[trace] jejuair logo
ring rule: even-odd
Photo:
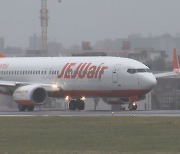
[[[104,72],[108,67],[106,66],[98,66],[94,65],[91,63],[67,63],[63,68],[59,75],[58,74],[58,78],[73,78],[71,79],[77,78],[82,79],[86,78],[91,79],[97,79],[95,78],[101,79],[102,76]]]

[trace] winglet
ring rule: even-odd
[[[173,53],[173,71],[176,73],[180,72],[179,71],[179,62],[176,50],[176,48],[174,48]]]

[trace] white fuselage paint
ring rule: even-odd
[[[145,94],[151,90],[156,84],[156,80],[154,76],[151,72],[139,72],[131,74],[126,71],[129,69],[148,69],[148,67],[138,61],[126,58],[112,57],[41,57],[31,58],[0,58],[0,80],[5,81],[26,82],[44,84],[50,84],[57,83],[61,86],[61,90],[58,96],[63,97],[66,95],[70,95],[78,97],[83,96],[92,97],[97,96],[102,97],[106,96],[117,97],[129,96]]]

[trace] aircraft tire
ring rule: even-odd
[[[131,102],[130,104],[129,102],[128,108],[130,111],[137,110],[137,104],[133,102]]]
[[[137,110],[137,105],[136,103],[134,107],[133,105],[133,110]]]
[[[34,109],[34,105],[30,106],[28,106],[27,109],[27,111],[33,111]]]
[[[71,100],[69,103],[69,110],[76,110],[77,106],[77,102],[75,100]]]
[[[22,112],[26,110],[26,106],[18,104],[18,108],[20,112]]]
[[[81,100],[77,100],[77,109],[80,110],[84,110],[85,106],[85,102]]]

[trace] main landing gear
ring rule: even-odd
[[[69,103],[69,110],[77,110],[75,109],[80,110],[84,110],[85,106],[85,104],[83,100],[79,99],[75,100],[71,100]]]
[[[128,108],[131,112],[132,111],[137,109],[137,104],[134,102],[130,102],[128,106]]]
[[[29,106],[25,105],[20,105],[19,103],[18,107],[19,111],[21,111],[22,112],[27,110],[28,111],[33,111],[34,109],[34,105],[27,105]]]

